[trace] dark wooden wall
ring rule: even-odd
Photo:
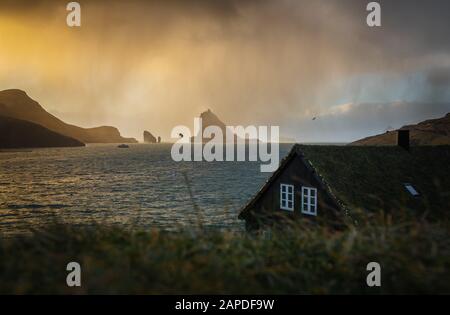
[[[335,202],[328,194],[320,181],[318,181],[311,168],[304,162],[300,156],[295,156],[284,168],[281,173],[271,184],[265,192],[255,204],[251,211],[254,215],[247,219],[247,228],[259,228],[260,226],[255,222],[263,218],[271,223],[270,221],[287,218],[299,219],[303,218],[312,220],[323,219],[335,219],[338,208]],[[313,187],[317,189],[317,216],[308,215],[301,212],[301,196],[302,186]],[[294,185],[294,211],[280,210],[280,184],[285,184]]]

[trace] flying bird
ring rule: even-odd
[[[313,117],[312,119],[313,121],[316,120],[316,117]]]
[[[180,138],[183,138],[185,136],[181,133],[179,133]]]

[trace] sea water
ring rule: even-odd
[[[136,144],[127,149],[121,149],[114,145],[90,145],[80,148],[63,148],[33,149],[25,151],[5,151],[0,153],[0,233],[7,235],[26,232],[54,222],[77,224],[103,223],[116,224],[130,228],[156,228],[168,230],[201,226],[211,228],[242,230],[244,225],[237,217],[240,210],[262,186],[271,173],[260,173],[260,162],[174,162],[170,154],[171,144]],[[280,145],[280,157],[286,155],[291,145]]]

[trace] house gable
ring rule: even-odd
[[[245,219],[250,228],[257,228],[258,221],[264,221],[273,220],[274,217],[281,218],[298,218],[303,217],[311,219],[315,217],[335,217],[339,209],[338,204],[329,193],[325,185],[299,151],[294,147],[291,152],[282,163],[278,169],[255,197],[241,212],[239,216],[240,219]],[[282,185],[293,186],[293,207],[288,207],[284,208],[281,199],[283,193],[282,189]],[[310,198],[312,202],[316,201],[315,213],[309,212],[306,206],[301,208],[307,201],[307,196],[303,193],[307,190],[314,191],[314,198]],[[314,207],[310,206],[309,210]]]

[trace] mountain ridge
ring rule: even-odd
[[[66,123],[60,119],[46,111],[39,103],[30,97],[25,91],[17,89],[0,90],[0,115],[10,117],[35,123],[40,125],[50,130],[75,139],[84,143],[137,143],[137,140],[133,138],[123,138],[117,128],[109,126],[104,126],[89,128],[84,128]]]
[[[4,116],[0,116],[0,149],[31,148],[56,147],[80,147],[85,146],[85,144],[75,139],[60,134],[50,130],[40,125],[27,121]]]
[[[394,131],[388,131],[384,134],[380,134],[368,137],[352,142],[351,145],[395,145],[397,142],[397,130],[410,130],[410,141],[411,145],[450,145],[450,113],[447,113],[444,117],[426,120],[415,124],[406,125]]]

